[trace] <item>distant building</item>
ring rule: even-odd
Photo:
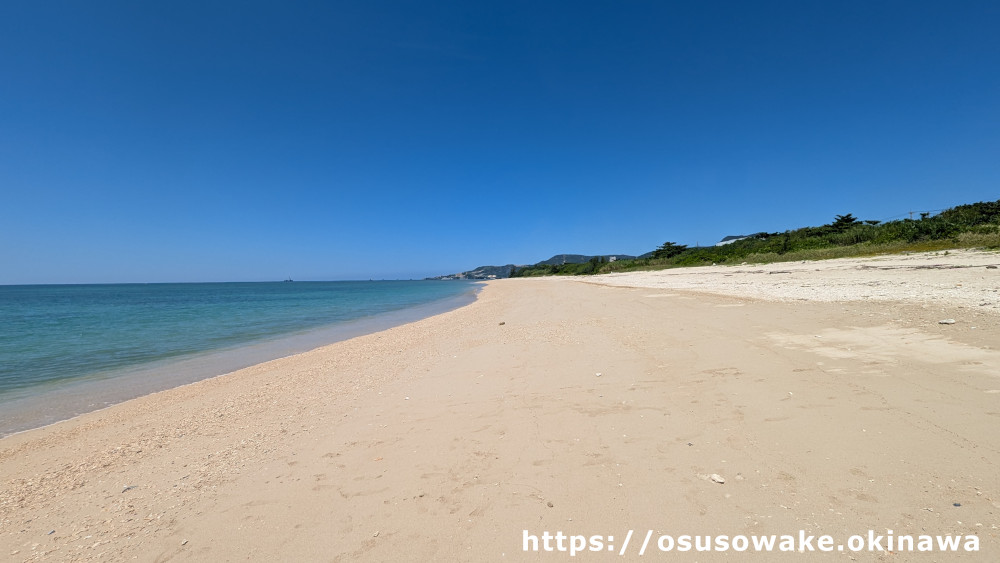
[[[717,243],[713,246],[722,246],[733,243],[733,242],[744,239],[750,237],[747,235],[736,235],[734,236],[727,236],[722,239]]]

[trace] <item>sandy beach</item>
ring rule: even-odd
[[[821,262],[700,268],[577,278],[514,279],[489,282],[475,303],[434,317],[152,395],[0,440],[0,557],[12,561],[440,561],[569,560],[569,551],[524,551],[525,535],[562,534],[602,538],[600,551],[575,554],[589,560],[758,561],[810,558],[869,561],[999,561],[1000,549],[1000,271],[996,252],[955,252]],[[976,536],[978,553],[853,552],[761,554],[657,551],[656,541],[664,535],[831,535],[838,545],[868,533]],[[643,557],[638,552],[647,532],[652,539]]]

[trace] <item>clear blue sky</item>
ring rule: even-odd
[[[323,2],[177,1],[161,2],[21,0],[0,3],[0,283],[408,278],[457,272],[485,264],[532,263],[558,253],[645,253],[665,241],[710,244],[727,235],[821,224],[844,212],[869,220],[1000,197],[1000,4],[993,2],[781,2],[393,1]]]

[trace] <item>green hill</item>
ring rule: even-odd
[[[753,263],[810,260],[914,251],[930,251],[963,248],[1000,248],[1000,200],[955,206],[936,215],[922,214],[920,218],[883,222],[857,219],[851,214],[836,216],[831,223],[816,227],[805,227],[780,233],[758,233],[720,246],[688,248],[668,242],[658,249],[635,260],[623,260],[601,265],[594,273],[747,262]]]

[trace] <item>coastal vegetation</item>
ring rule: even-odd
[[[511,271],[510,277],[532,277],[554,275],[590,275],[599,273],[610,263],[606,257],[599,256],[580,263],[540,263],[528,266],[514,267]]]
[[[1000,249],[1000,200],[955,206],[935,215],[921,213],[919,217],[884,222],[858,219],[852,214],[838,215],[828,224],[774,233],[761,232],[718,246],[689,248],[669,241],[651,252],[637,258],[611,261],[596,257],[584,263],[555,265],[543,264],[513,268],[512,277],[548,275],[579,275],[717,264],[764,263],[850,257],[906,252],[944,251],[949,249],[972,248]]]

